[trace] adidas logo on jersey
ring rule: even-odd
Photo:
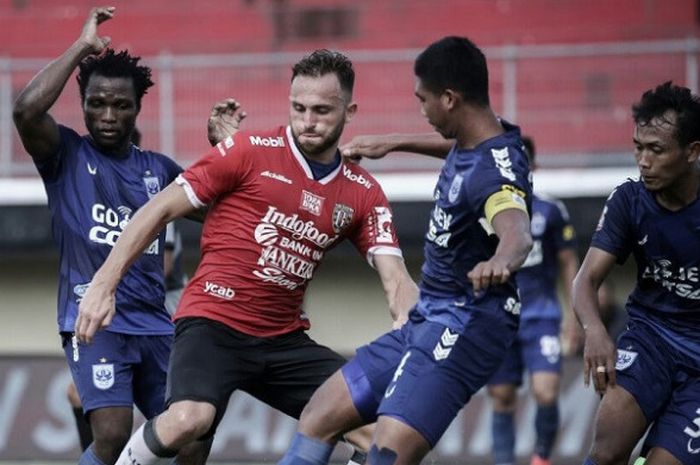
[[[280,136],[276,137],[268,137],[254,136],[250,135],[249,138],[250,144],[254,146],[273,147],[283,147],[285,146],[283,137]]]

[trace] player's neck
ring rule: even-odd
[[[459,119],[460,123],[456,131],[457,146],[461,149],[469,150],[474,148],[485,141],[504,133],[505,131],[502,125],[491,109],[490,107],[477,108],[470,106],[465,108],[460,112]]]
[[[694,202],[700,195],[700,178],[696,171],[668,188],[661,190],[655,193],[655,198],[659,204],[668,210],[673,211],[677,211]]]
[[[312,155],[306,153],[300,149],[300,151],[305,158],[313,162],[325,165],[331,164],[335,161],[336,157],[338,151],[337,144],[334,145],[321,153]]]

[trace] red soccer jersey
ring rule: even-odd
[[[197,270],[183,294],[175,318],[203,317],[218,321],[244,333],[259,336],[272,336],[310,326],[302,308],[304,292],[325,253],[347,237],[371,263],[373,254],[401,255],[391,220],[392,216],[386,197],[377,182],[361,166],[344,163],[322,179],[314,180],[310,167],[294,143],[290,128],[280,127],[264,133],[239,132],[233,137],[221,142],[180,176],[177,182],[184,187],[191,202],[197,207],[210,206],[203,227],[201,243],[202,257]]]

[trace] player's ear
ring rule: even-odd
[[[355,115],[357,111],[358,107],[357,103],[353,101],[348,104],[345,111],[346,113],[346,123],[351,121],[351,120]]]
[[[686,155],[689,163],[694,164],[698,163],[698,159],[700,158],[700,141],[695,141],[688,144]]]
[[[441,102],[446,109],[450,110],[455,107],[457,103],[457,99],[459,98],[459,94],[451,89],[447,88],[443,92],[440,97]]]

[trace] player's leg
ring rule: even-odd
[[[403,330],[390,332],[367,346],[360,348],[357,357],[332,375],[315,391],[302,411],[296,435],[280,464],[291,465],[322,465],[326,464],[336,442],[345,433],[361,425],[374,422],[376,418],[376,410],[386,385],[391,378],[401,352]],[[373,353],[375,363],[367,368],[357,361],[361,358],[367,358]],[[357,444],[365,442],[367,438],[357,438],[351,433],[347,439]]]
[[[664,343],[655,333],[644,326],[631,321],[629,329],[622,334],[618,340],[618,357],[616,367],[616,387],[607,389],[600,404],[596,418],[593,443],[589,456],[584,463],[599,465],[626,465],[634,448],[645,432],[648,425],[659,416],[671,398],[674,377],[677,370],[672,362],[673,358]]]
[[[85,451],[93,441],[92,432],[88,421],[84,413],[82,405],[75,383],[71,382],[68,386],[66,394],[72,409],[79,438],[80,445],[82,451]]]
[[[257,353],[251,343],[252,337],[239,333],[220,323],[203,318],[185,318],[178,321],[169,365],[166,398],[168,406],[164,412],[147,422],[133,435],[119,458],[117,465],[131,465],[135,461],[141,465],[166,464],[183,448],[195,441],[207,441],[212,437],[225,411],[230,396],[251,369],[259,369]]]
[[[79,461],[80,465],[112,465],[129,438],[133,424],[132,362],[124,335],[99,330],[92,344],[87,345],[75,343],[70,334],[63,334],[65,354],[85,412],[88,417],[94,441],[82,454]]]
[[[644,449],[648,451],[646,465],[700,465],[700,380],[697,369],[688,371],[685,367],[692,366],[692,361],[676,370],[675,381],[675,388],[670,400],[654,423],[644,443]]]
[[[147,419],[151,419],[164,411],[168,367],[173,340],[173,336],[142,336],[134,338],[133,346],[139,347],[140,362],[134,370],[134,389],[135,403]],[[178,451],[176,460],[178,465],[200,465],[206,462],[211,443],[211,439],[200,441],[196,440],[182,445],[176,443],[175,447]],[[169,413],[176,414],[180,406],[176,406]],[[205,408],[209,405],[205,404]]]
[[[535,419],[536,443],[531,465],[548,465],[559,426],[559,413],[558,402],[561,366],[561,347],[559,338],[560,326],[560,319],[544,319],[524,323],[520,330],[523,335],[523,351],[525,364],[531,375],[531,388],[537,404],[537,410]]]
[[[490,380],[487,389],[492,405],[492,457],[495,465],[511,465],[515,463],[515,414],[517,403],[517,388],[522,382],[523,365],[521,345],[517,339],[511,347],[500,367]]]
[[[464,328],[458,332],[438,323],[423,320],[412,322],[404,353],[386,390],[378,410],[379,417],[373,447],[368,458],[368,465],[417,465],[437,442],[460,410],[468,401],[492,376],[502,363],[516,333],[517,322],[512,316],[490,311],[475,311]]]

